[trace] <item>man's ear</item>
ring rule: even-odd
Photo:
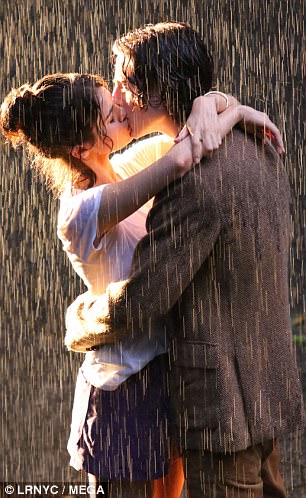
[[[78,159],[85,161],[88,159],[89,159],[90,151],[93,146],[89,143],[87,142],[80,145],[78,145],[74,146],[71,152],[72,156]]]

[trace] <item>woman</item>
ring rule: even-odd
[[[34,157],[36,165],[46,177],[52,190],[62,194],[58,230],[64,248],[74,267],[93,294],[103,293],[109,282],[124,279],[128,275],[134,249],[138,241],[145,233],[145,220],[149,206],[146,202],[175,179],[186,173],[193,166],[190,138],[171,148],[173,142],[162,137],[155,137],[110,160],[109,155],[130,142],[130,129],[123,110],[112,103],[112,98],[101,77],[90,75],[73,75],[57,74],[41,79],[34,86],[24,85],[7,96],[1,108],[1,128],[8,139],[15,145],[23,145]],[[169,471],[168,464],[171,452],[167,427],[167,392],[163,354],[166,350],[162,328],[158,340],[138,342],[131,340],[111,348],[106,346],[88,354],[78,377],[69,448],[72,466],[82,469],[102,480],[112,481],[114,489],[127,498],[129,487],[134,496],[138,481],[141,494],[153,481],[154,498],[162,497],[166,491],[168,497],[179,497],[183,479],[179,460],[173,458]],[[219,125],[222,138],[236,124],[239,114],[230,109],[220,116]],[[260,120],[261,116],[254,111],[254,120]],[[156,124],[152,121],[151,131],[156,131]]]

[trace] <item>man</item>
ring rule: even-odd
[[[129,280],[108,286],[108,295],[96,298],[80,297],[70,310],[68,318],[83,332],[87,330],[93,344],[111,341],[126,334],[149,333],[154,320],[163,315],[172,339],[169,347],[171,395],[177,438],[183,455],[189,498],[208,497],[286,497],[286,492],[279,471],[279,453],[277,438],[302,426],[303,408],[300,384],[292,350],[288,293],[289,208],[290,192],[287,176],[277,155],[270,145],[257,144],[237,129],[212,157],[204,160],[182,179],[157,195],[147,221],[148,235],[140,241],[135,254],[133,271]],[[117,61],[115,98],[122,99],[128,113],[132,129],[136,129],[137,118],[146,119],[144,111],[134,111],[134,105],[159,109],[164,108],[163,118],[170,117],[180,125],[189,114],[193,99],[211,87],[212,61],[199,36],[188,26],[178,23],[163,23],[137,30],[118,41],[116,45]]]

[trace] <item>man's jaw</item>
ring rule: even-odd
[[[133,112],[130,108],[127,112],[127,116],[128,128],[131,138],[138,139],[152,133],[163,133],[169,136],[174,138],[177,134],[179,130],[177,126],[174,122],[172,118],[165,112],[160,113],[155,112],[148,114],[148,111],[144,109],[134,109]]]

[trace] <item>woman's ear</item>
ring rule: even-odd
[[[78,159],[85,161],[89,159],[90,151],[91,150],[93,146],[89,143],[88,142],[86,143],[81,144],[83,145],[78,145],[74,146],[71,152],[72,156]]]

